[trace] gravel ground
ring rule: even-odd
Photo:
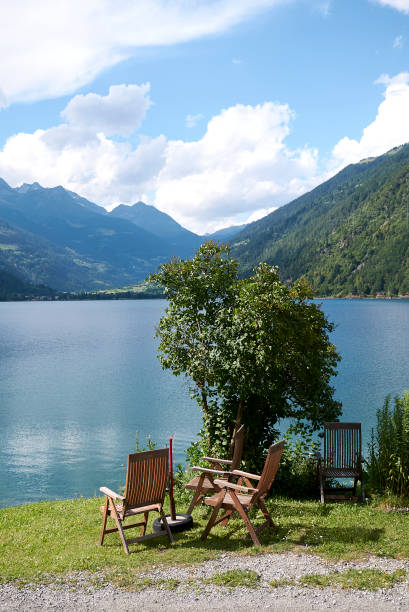
[[[338,611],[351,610],[380,610],[384,611],[409,610],[409,578],[392,588],[375,591],[348,591],[335,588],[308,588],[300,586],[281,586],[273,589],[269,584],[272,580],[295,578],[312,573],[325,573],[355,569],[375,568],[390,572],[400,569],[409,570],[409,561],[372,557],[362,561],[330,562],[309,554],[282,553],[253,556],[239,556],[223,555],[215,560],[184,568],[176,567],[152,567],[149,572],[141,574],[141,578],[150,578],[156,580],[178,579],[181,584],[174,590],[150,587],[138,592],[130,592],[105,583],[98,588],[90,584],[89,575],[78,572],[70,576],[66,583],[46,585],[30,585],[20,589],[9,583],[0,585],[0,611],[47,610],[106,611],[114,609],[120,611],[141,610],[146,611],[167,610],[209,610],[242,611],[257,608],[261,610],[327,610],[333,608]],[[202,579],[227,570],[241,568],[255,571],[261,576],[260,587],[253,589],[240,587],[231,590],[202,583]]]

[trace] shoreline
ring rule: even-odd
[[[47,296],[22,298],[20,299],[0,299],[0,303],[40,302],[57,302],[108,301],[125,301],[136,300],[134,301],[147,300],[151,301],[158,300],[166,300],[165,295],[144,295],[120,296],[117,294],[114,296],[97,296],[94,294],[87,297]],[[377,300],[394,301],[409,300],[409,295],[398,295],[394,296],[378,295],[374,296],[352,295],[342,296],[316,296],[311,299],[316,300],[350,300],[373,301]]]

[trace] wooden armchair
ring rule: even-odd
[[[238,478],[237,484],[224,480],[215,479],[214,484],[220,488],[219,492],[210,497],[205,499],[205,504],[214,508],[207,525],[200,539],[206,539],[213,526],[219,523],[225,526],[234,512],[238,512],[245,524],[252,540],[255,545],[261,545],[257,535],[267,527],[275,528],[274,523],[265,505],[264,500],[271,487],[279,467],[284,445],[284,439],[269,448],[261,476],[250,474],[236,469],[230,474]],[[261,510],[266,520],[261,526],[255,530],[248,516],[249,509],[257,505]],[[220,508],[227,510],[221,517],[217,518]],[[256,485],[250,481],[258,481]]]
[[[320,488],[321,504],[325,504],[325,499],[357,499],[356,490],[358,479],[361,484],[361,492],[362,502],[365,499],[362,464],[364,460],[361,453],[361,423],[326,422],[324,426],[324,453],[323,457],[318,451],[316,455],[318,460],[317,468]],[[354,479],[354,484],[352,488],[329,488],[325,491],[325,479],[340,479],[342,478]]]
[[[172,544],[174,540],[163,510],[163,504],[168,477],[169,468],[168,466],[169,452],[168,448],[137,453],[128,455],[125,491],[123,496],[116,493],[105,487],[101,487],[100,491],[105,494],[105,503],[100,509],[103,515],[99,541],[99,545],[102,546],[105,534],[118,531],[126,554],[129,554],[128,544],[134,543],[166,534]],[[155,533],[145,535],[148,517],[151,510],[160,513],[165,530]],[[126,540],[123,530],[142,526],[142,536]],[[125,519],[142,513],[144,517],[141,522],[124,525]],[[108,516],[112,517],[116,524],[115,528],[106,529],[106,525]]]
[[[187,515],[192,513],[194,507],[200,503],[206,494],[213,493],[220,490],[214,483],[214,477],[218,477],[222,479],[229,479],[232,471],[240,467],[243,448],[244,432],[244,425],[242,425],[235,434],[232,441],[233,447],[233,455],[231,460],[222,459],[207,457],[202,458],[209,462],[211,467],[206,468],[195,466],[191,469],[200,473],[191,480],[184,488],[194,491],[194,495],[187,511]]]

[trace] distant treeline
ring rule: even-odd
[[[4,293],[0,292],[0,302],[15,301],[68,301],[91,300],[117,300],[130,299],[134,300],[147,299],[164,299],[163,294],[153,293],[129,292],[111,293],[98,292],[92,293],[83,292],[79,293],[47,293],[43,295],[25,295],[18,293]]]
[[[139,292],[125,291],[123,292],[112,293],[104,292],[86,292],[69,294],[65,294],[59,299],[68,300],[111,300],[134,299],[164,299],[164,295],[160,293],[148,292]]]

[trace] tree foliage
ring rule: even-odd
[[[192,259],[173,261],[164,265],[150,278],[162,286],[169,303],[157,332],[160,338],[159,355],[162,366],[177,375],[186,374],[192,382],[191,390],[204,412],[204,436],[209,450],[214,450],[242,423],[246,424],[247,434],[245,457],[248,467],[258,467],[264,450],[278,436],[277,425],[282,418],[295,418],[299,428],[315,430],[325,421],[337,418],[341,407],[334,399],[330,379],[335,373],[339,357],[328,336],[333,327],[319,307],[312,303],[309,287],[301,281],[288,288],[280,281],[277,268],[264,264],[257,265],[252,276],[245,279],[238,279],[237,262],[228,256],[228,248],[209,242],[201,247]]]

